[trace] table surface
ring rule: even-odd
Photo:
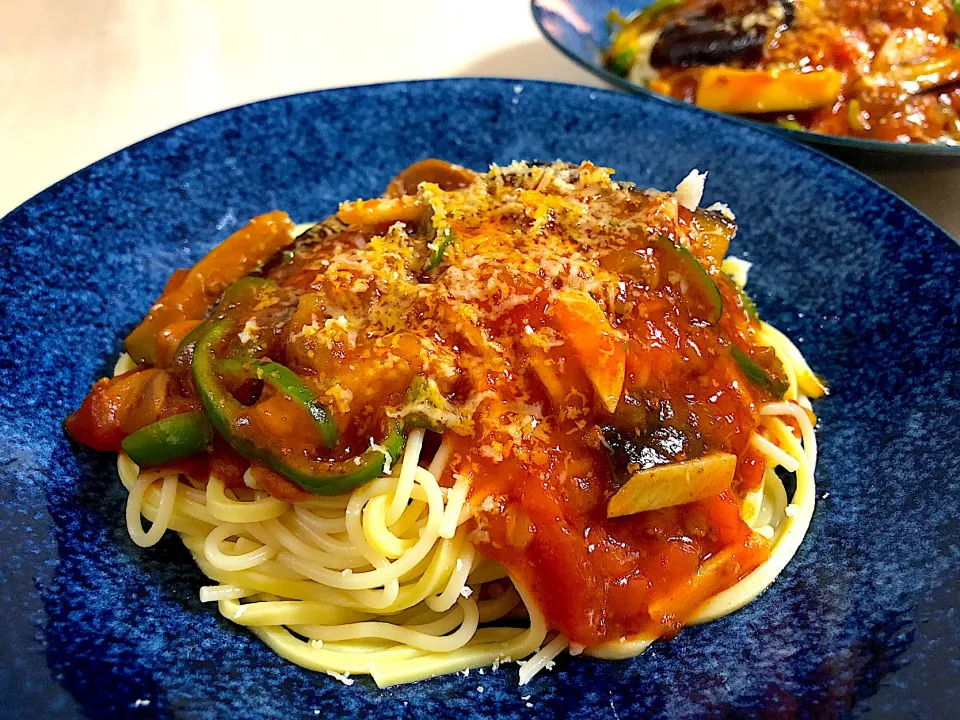
[[[525,0],[485,0],[476,3],[451,0],[354,0],[345,3],[332,0],[89,0],[83,2],[0,0],[0,173],[0,217],[52,183],[114,151],[171,126],[228,107],[283,94],[334,87],[412,79],[461,76],[521,77],[604,86],[601,82],[567,60],[540,38]],[[869,173],[926,213],[960,239],[960,167],[898,170],[891,159],[889,168]]]

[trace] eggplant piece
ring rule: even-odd
[[[719,65],[734,62],[749,64],[758,62],[762,57],[767,29],[756,26],[746,31],[722,21],[701,17],[674,21],[663,30],[653,48],[650,61],[652,67],[660,69]]]
[[[683,291],[693,305],[693,315],[711,324],[718,324],[722,316],[723,306],[722,297],[718,287],[699,260],[685,247],[676,243],[670,238],[664,235],[657,235],[651,243],[652,247],[660,251],[661,262],[667,271],[676,270],[680,272],[686,281],[686,286]]]
[[[670,426],[655,427],[645,432],[621,430],[613,426],[607,425],[600,428],[605,446],[616,478],[620,482],[624,482],[638,471],[675,462],[678,455],[688,451],[689,439],[679,430]]]
[[[673,20],[664,27],[651,52],[650,63],[654,68],[678,68],[721,65],[736,63],[747,65],[759,62],[762,58],[768,31],[771,27],[788,27],[794,22],[795,14],[792,0],[776,0],[764,10],[735,15],[725,15],[719,4],[708,7],[701,14],[690,17],[680,17]]]

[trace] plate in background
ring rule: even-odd
[[[27,718],[113,717],[256,718],[328,717],[421,718],[836,716],[849,712],[944,717],[960,704],[960,625],[955,618],[960,571],[960,538],[954,477],[960,461],[960,291],[960,248],[930,221],[868,179],[811,149],[723,117],[647,98],[574,86],[520,81],[463,79],[339,89],[254,103],[187,123],[106,158],[51,187],[0,220],[0,307],[0,514],[0,716]],[[674,187],[692,167],[710,171],[704,205],[724,200],[737,212],[741,228],[731,251],[754,262],[749,288],[764,317],[796,339],[813,367],[830,381],[834,393],[819,403],[818,511],[794,561],[760,598],[734,615],[684,632],[631,661],[615,663],[565,657],[525,688],[518,688],[516,664],[381,691],[362,677],[351,687],[288,663],[197,599],[205,580],[173,534],[145,551],[128,540],[123,517],[126,494],[116,477],[114,457],[71,444],[59,424],[114,362],[126,333],[144,314],[174,268],[187,266],[252,216],[280,207],[299,220],[324,217],[343,199],[377,195],[398,169],[431,155],[479,169],[518,158],[592,160],[643,186]]]
[[[619,76],[607,69],[602,62],[603,51],[609,46],[610,38],[605,19],[610,10],[616,10],[626,17],[651,3],[655,0],[531,0],[532,13],[539,30],[549,42],[570,59],[592,74],[613,85],[629,92],[654,97],[664,102],[680,105],[688,104],[655,92]],[[942,164],[946,162],[951,166],[960,163],[960,146],[914,143],[908,144],[862,139],[786,129],[774,124],[751,120],[745,117],[723,114],[727,117],[781,134],[798,141],[819,146],[845,160],[865,169],[870,168],[898,169],[898,163]],[[890,153],[901,157],[891,161]],[[699,108],[703,113],[720,114]]]

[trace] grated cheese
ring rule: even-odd
[[[256,337],[260,328],[255,318],[254,318],[247,321],[238,336],[239,339],[242,344],[246,344]]]
[[[354,684],[355,680],[350,677],[350,673],[348,672],[342,674],[332,670],[329,670],[325,672],[348,687]]]
[[[387,449],[380,445],[375,443],[374,439],[370,437],[370,449],[379,452],[384,455],[385,460],[384,463],[383,475],[386,476],[390,474],[392,461],[392,457]]]
[[[329,388],[324,394],[329,397],[334,401],[338,413],[342,415],[348,414],[350,410],[350,405],[353,398],[353,392],[348,388],[344,388],[338,383]]]
[[[704,190],[707,173],[699,173],[697,169],[693,169],[679,184],[675,192],[677,203],[688,210],[695,211],[701,202]]]

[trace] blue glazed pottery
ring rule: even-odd
[[[960,452],[960,249],[941,230],[902,201],[850,169],[808,148],[726,118],[648,98],[573,86],[520,81],[467,79],[360,87],[292,96],[244,106],[185,124],[121,151],[52,186],[0,220],[0,716],[23,718],[123,717],[162,718],[490,718],[950,717],[960,705],[960,527],[956,478]],[[749,287],[763,317],[795,339],[815,370],[829,380],[832,395],[816,404],[820,450],[817,512],[801,549],[776,583],[747,608],[711,624],[689,629],[633,660],[616,663],[565,657],[526,687],[518,687],[516,664],[382,690],[364,677],[351,686],[291,664],[197,599],[204,578],[173,534],[151,549],[139,549],[127,537],[123,516],[126,493],[116,477],[115,457],[80,447],[65,438],[60,424],[98,378],[110,372],[125,335],[146,312],[172,270],[188,266],[252,216],[280,207],[300,222],[325,217],[344,199],[378,195],[397,170],[430,156],[480,169],[517,159],[592,161],[618,169],[617,178],[670,190],[693,168],[710,171],[704,204],[723,201],[736,212],[740,229],[731,252],[753,262]]]

